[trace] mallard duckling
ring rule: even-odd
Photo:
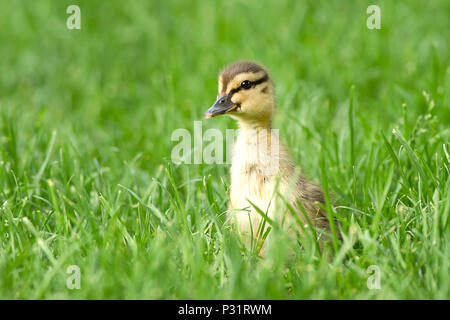
[[[279,207],[287,202],[294,208],[303,224],[308,224],[298,205],[298,199],[306,210],[309,219],[314,226],[329,232],[329,225],[326,213],[317,206],[317,202],[324,203],[324,196],[321,189],[301,176],[286,148],[272,128],[272,118],[275,108],[274,86],[267,71],[261,66],[253,62],[241,61],[229,65],[218,74],[218,96],[216,102],[205,113],[205,119],[226,114],[237,120],[240,128],[234,147],[231,170],[230,200],[229,206],[234,221],[240,231],[254,240],[259,231],[259,235],[263,234],[260,228],[263,219],[261,213],[256,210],[255,205],[270,218],[275,221],[294,221],[290,212]],[[275,201],[274,197],[277,192],[283,196],[285,202]],[[294,234],[291,227],[289,233]]]

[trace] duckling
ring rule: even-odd
[[[227,66],[218,75],[218,96],[216,102],[204,114],[205,118],[210,118],[222,115],[229,115],[238,122],[239,128],[234,147],[230,172],[231,176],[229,209],[234,223],[247,241],[256,240],[261,241],[261,228],[263,219],[261,211],[274,221],[291,223],[288,228],[288,233],[295,236],[294,228],[302,235],[302,231],[298,227],[294,227],[293,215],[286,210],[286,202],[292,206],[301,222],[305,225],[310,221],[314,227],[321,229],[329,233],[330,229],[326,213],[317,206],[317,202],[324,204],[324,196],[320,187],[313,183],[306,180],[295,165],[285,145],[281,142],[277,133],[272,128],[272,119],[275,109],[274,86],[266,69],[256,63],[245,61],[238,61]],[[285,202],[273,200],[277,193],[282,195]],[[307,214],[307,220],[299,207],[298,200],[302,204]],[[259,245],[260,254],[264,254],[265,245]],[[322,247],[322,237],[319,241]]]

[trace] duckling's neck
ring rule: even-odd
[[[278,173],[279,167],[280,152],[282,147],[276,130],[272,130],[270,121],[265,122],[257,121],[239,121],[240,129],[235,143],[232,167],[234,171],[247,176],[255,174],[257,178],[266,175],[272,175]]]
[[[262,130],[267,129],[265,130],[270,130],[272,125],[272,119],[238,119],[238,123],[240,128],[243,130]]]

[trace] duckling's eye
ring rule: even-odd
[[[245,80],[241,83],[240,87],[247,90],[248,89],[251,87],[251,82],[249,80]]]

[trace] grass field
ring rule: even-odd
[[[0,299],[434,299],[450,299],[450,142],[450,2],[446,1],[155,1],[0,1]],[[170,159],[174,144],[170,136],[177,127],[193,131],[194,120],[203,122],[203,128],[237,128],[230,118],[201,119],[217,95],[217,71],[232,61],[245,58],[258,61],[268,68],[276,84],[278,112],[274,123],[302,170],[313,180],[327,187],[334,199],[344,238],[331,260],[313,248],[310,234],[301,247],[293,245],[279,230],[273,230],[274,243],[264,260],[245,250],[226,222],[228,165],[187,164],[175,165]],[[81,7],[81,30],[66,29],[66,8],[73,3]],[[381,7],[381,30],[368,30],[366,8],[373,3]],[[69,265],[80,267],[81,288],[70,290],[66,285]],[[381,289],[368,289],[369,265],[379,271]],[[289,251],[292,246],[298,255],[293,259]]]

